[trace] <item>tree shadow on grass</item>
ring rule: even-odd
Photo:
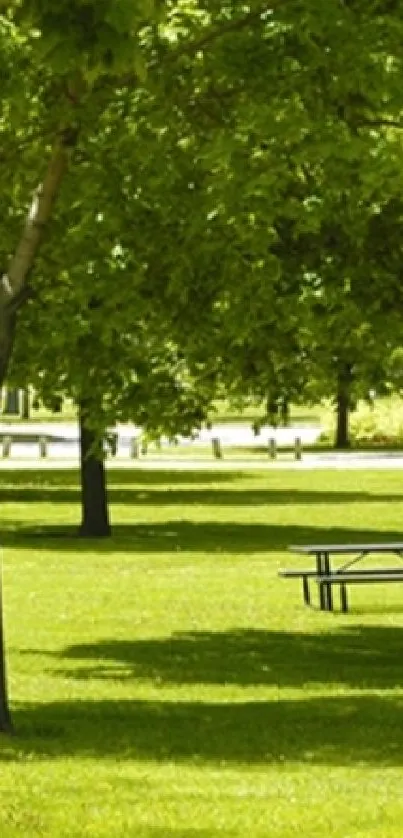
[[[127,469],[108,471],[108,498],[111,503],[156,504],[166,502],[166,490],[177,485],[186,486],[212,486],[210,490],[204,490],[206,497],[210,496],[214,502],[216,486],[224,483],[228,484],[240,478],[245,479],[245,475],[235,471],[220,472],[216,471],[196,471],[142,470],[137,468],[132,470]],[[81,494],[80,475],[77,470],[69,470],[55,469],[35,472],[31,470],[0,471],[0,502],[55,503],[79,503]],[[182,498],[181,503],[188,492],[182,487],[180,494]],[[191,498],[192,487],[188,491]],[[176,494],[172,488],[173,499]],[[165,489],[159,489],[163,484]]]
[[[312,634],[242,630],[220,633],[206,632],[174,635],[166,638],[128,642],[108,641],[69,647],[54,657],[67,663],[61,671],[53,670],[54,677],[123,680],[134,688],[140,679],[151,679],[161,692],[166,685],[204,684],[224,687],[221,699],[189,701],[182,690],[183,699],[130,700],[70,701],[35,704],[17,704],[13,714],[18,735],[16,739],[0,739],[0,761],[24,759],[26,755],[53,758],[70,756],[249,765],[265,763],[296,762],[335,765],[403,765],[403,696],[396,692],[382,695],[379,691],[400,688],[403,682],[402,644],[403,628],[351,626],[340,631]],[[277,687],[270,699],[254,697],[228,701],[228,687],[235,684],[244,688]],[[332,695],[307,695],[307,688],[321,687],[324,693],[330,684],[352,690],[351,694],[340,691]],[[281,689],[299,688],[299,695],[283,698]]]
[[[143,553],[162,553],[184,551],[196,553],[218,553],[229,552],[239,554],[244,553],[247,560],[255,552],[285,551],[290,544],[319,543],[350,543],[403,541],[402,531],[335,527],[283,524],[255,524],[207,521],[195,522],[187,520],[175,520],[154,523],[114,524],[112,537],[107,539],[84,539],[78,537],[76,525],[63,526],[59,524],[27,525],[9,519],[3,522],[0,534],[1,546],[16,549],[26,549],[30,547],[61,552],[84,552],[111,553],[116,552]],[[313,566],[312,559],[304,557],[293,557],[292,564],[303,567],[307,562]]]
[[[366,491],[310,491],[294,489],[256,490],[224,490],[220,488],[198,489],[175,489],[168,485],[162,489],[140,485],[136,485],[134,479],[132,488],[128,489],[113,485],[108,487],[108,498],[111,505],[116,504],[137,506],[193,506],[197,505],[214,506],[250,507],[267,506],[332,505],[386,503],[403,503],[403,494],[379,494]],[[79,504],[81,495],[80,486],[42,487],[17,486],[0,488],[0,503],[75,503]]]
[[[234,480],[248,478],[248,473],[235,469],[229,469],[225,471],[210,469],[206,470],[190,469],[142,469],[138,467],[131,469],[126,468],[122,469],[115,468],[107,473],[108,485],[112,487],[126,485],[158,486],[162,484],[180,485],[213,485],[217,483],[229,483]],[[11,489],[20,487],[43,488],[74,488],[80,486],[80,471],[76,469],[50,469],[34,471],[30,469],[17,468],[13,470],[0,471],[0,489],[4,486]]]
[[[392,689],[403,686],[403,629],[393,628],[356,626],[319,634],[242,629],[225,632],[199,632],[177,633],[165,638],[145,639],[130,641],[114,640],[70,646],[59,654],[51,655],[55,660],[68,662],[68,666],[51,670],[52,674],[80,680],[120,680],[135,683],[142,679],[151,680],[160,685],[206,684],[221,686],[235,685],[244,687],[277,686],[283,688],[300,688],[331,683],[340,684],[353,689]],[[21,654],[42,653],[34,650],[26,650]]]
[[[18,737],[13,740],[0,740],[0,760],[23,760],[27,756],[55,758],[70,756],[166,761],[249,765],[285,762],[304,762],[333,765],[353,765],[364,763],[379,766],[403,765],[403,699],[363,695],[305,698],[300,699],[227,702],[109,700],[105,701],[70,701],[17,706],[13,714]]]
[[[133,478],[133,486],[129,489],[111,485],[108,489],[108,497],[110,504],[130,505],[134,507],[149,506],[216,506],[247,507],[270,506],[332,505],[386,503],[403,503],[403,494],[379,494],[366,491],[309,491],[301,489],[243,490],[214,488],[204,489],[176,489],[168,485],[163,489],[156,489],[152,486],[135,485],[136,481]],[[0,503],[53,503],[57,504],[70,503],[80,503],[81,493],[79,486],[16,486],[0,487]]]
[[[115,470],[108,473],[108,496],[111,504],[130,504],[134,506],[195,505],[208,505],[221,506],[308,505],[390,503],[403,502],[403,493],[376,493],[365,488],[357,491],[320,489],[299,487],[264,489],[231,489],[231,482],[241,479],[244,484],[248,476],[239,472],[170,471],[166,470],[144,471]],[[32,472],[18,470],[14,472],[0,472],[0,502],[55,503],[79,503],[81,491],[78,472],[58,470]],[[222,487],[227,482],[228,488]]]

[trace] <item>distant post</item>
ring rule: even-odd
[[[301,460],[302,458],[302,445],[301,438],[296,436],[295,441],[295,459],[297,460]]]
[[[139,457],[139,446],[137,437],[132,437],[130,441],[130,457],[134,459],[140,458]]]
[[[6,458],[10,456],[11,450],[11,436],[7,435],[4,435],[2,441],[2,456]]]
[[[277,449],[276,442],[275,438],[270,438],[268,441],[268,454],[270,459],[272,460],[276,459],[277,453]]]
[[[40,458],[46,458],[47,454],[47,440],[45,436],[41,436],[40,438],[39,436],[39,454]]]
[[[212,446],[213,454],[214,458],[219,459],[223,458],[222,457],[222,451],[220,439],[216,437],[212,438]]]

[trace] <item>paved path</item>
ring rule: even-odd
[[[250,426],[237,424],[227,424],[223,423],[214,425],[211,430],[202,429],[191,439],[179,436],[178,443],[182,449],[192,449],[196,457],[200,455],[202,448],[212,450],[212,439],[219,439],[224,453],[226,448],[235,446],[250,448],[266,447],[269,439],[275,439],[277,446],[285,445],[294,446],[297,436],[303,445],[312,445],[320,435],[322,429],[318,426],[297,426],[290,428],[277,428],[263,427],[259,435],[255,435]],[[44,435],[48,440],[48,457],[62,459],[77,458],[79,453],[78,446],[79,431],[77,423],[20,423],[16,424],[0,422],[0,434],[10,434],[13,438],[11,453],[12,459],[37,457],[39,453],[38,443],[30,442],[23,439],[28,435]],[[141,429],[134,425],[118,425],[116,429],[118,436],[117,458],[130,458],[130,451],[132,440],[141,438]],[[168,440],[162,440],[162,448],[164,454],[171,453],[175,459],[176,445],[170,445]],[[156,451],[156,446],[150,445],[150,454]],[[20,437],[19,441],[14,441],[16,437]]]
[[[371,469],[403,469],[403,452],[397,452],[392,455],[386,453],[372,454],[350,452],[341,454],[313,453],[304,454],[301,461],[297,461],[290,455],[283,455],[272,461],[267,458],[259,458],[255,455],[249,459],[235,456],[230,458],[217,460],[212,457],[176,457],[173,451],[172,456],[152,454],[135,459],[120,457],[108,458],[107,469],[193,470],[197,469],[218,471],[235,470],[303,470],[332,469],[336,470]],[[39,460],[37,456],[14,456],[0,460],[0,470],[31,469],[76,469],[79,465],[78,456],[69,455],[62,458],[54,456]]]
[[[119,440],[117,457],[108,459],[108,468],[191,469],[227,470],[232,469],[362,469],[366,468],[383,469],[403,469],[403,452],[326,452],[304,453],[300,461],[295,460],[291,449],[297,436],[303,445],[313,445],[320,435],[322,429],[317,426],[298,426],[274,429],[265,426],[257,437],[248,425],[216,424],[210,431],[202,430],[194,440],[179,438],[181,447],[192,448],[193,457],[188,450],[183,456],[178,456],[175,446],[164,443],[161,454],[153,446],[147,455],[133,460],[130,456],[130,445],[132,438],[140,435],[140,429],[133,425],[121,425],[117,427]],[[76,423],[26,423],[10,424],[0,421],[0,433],[20,434],[33,433],[44,434],[50,437],[47,458],[39,459],[39,447],[36,443],[19,442],[13,443],[10,457],[0,459],[0,469],[9,470],[17,468],[78,468],[78,428]],[[242,448],[266,447],[269,438],[275,438],[277,445],[291,445],[290,452],[281,452],[275,460],[271,460],[262,453],[261,458],[255,453],[249,458]],[[205,452],[214,437],[221,440],[224,459],[218,460]],[[231,455],[226,458],[225,450],[228,445],[232,447]],[[241,447],[239,453],[233,450],[237,446]]]

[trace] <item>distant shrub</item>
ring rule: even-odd
[[[403,443],[403,402],[397,395],[374,402],[373,406],[365,402],[360,402],[356,410],[351,417],[351,439],[358,444],[380,444],[391,445]]]
[[[388,446],[394,446],[403,445],[403,399],[396,395],[385,398],[380,398],[371,404],[365,401],[360,401],[350,417],[350,439],[353,446],[381,445]],[[321,418],[322,433],[318,441],[323,444],[333,444],[335,435],[336,417],[334,408],[327,402]]]

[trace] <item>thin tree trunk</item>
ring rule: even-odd
[[[351,367],[345,364],[339,371],[338,376],[336,400],[336,424],[335,449],[345,449],[350,447],[349,422],[351,403],[351,386],[352,380]]]
[[[108,537],[111,533],[108,505],[104,459],[97,452],[95,447],[96,437],[93,431],[86,423],[86,418],[89,414],[89,405],[82,402],[79,411],[80,437],[81,498],[82,502],[82,518],[79,532],[82,537]]]
[[[0,732],[9,734],[13,733],[13,729],[8,702],[7,680],[6,673],[6,662],[4,638],[3,623],[2,581],[2,569],[0,565]]]
[[[288,427],[290,419],[290,410],[289,401],[287,397],[283,396],[281,400],[280,407],[281,423],[283,427]]]
[[[54,202],[60,188],[61,183],[67,167],[70,148],[75,145],[77,138],[77,131],[71,132],[66,130],[55,145],[43,180],[35,193],[27,215],[23,231],[7,270],[0,279],[0,385],[4,382],[13,346],[16,322],[16,311],[24,300],[28,276],[32,267],[42,239],[46,225],[51,217]]]
[[[4,383],[7,375],[9,363],[11,356],[14,341],[16,322],[16,312],[10,310],[8,306],[1,301],[1,294],[0,297],[0,386]]]
[[[20,416],[20,393],[17,387],[9,388],[9,386],[7,389],[5,406],[4,411],[5,414],[9,415]]]
[[[55,199],[59,191],[60,185],[68,165],[69,150],[75,143],[77,138],[76,133],[66,131],[55,145],[43,180],[35,192],[25,223],[24,229],[8,268],[1,281],[2,295],[7,300],[13,300],[23,289],[43,237],[46,225],[50,219]]]
[[[25,387],[21,392],[21,418],[25,420],[29,420],[30,416],[30,392],[29,387]]]
[[[43,236],[45,227],[51,216],[54,201],[58,193],[68,162],[69,149],[76,144],[77,132],[66,131],[56,143],[43,180],[35,194],[27,216],[23,232],[7,270],[0,278],[0,386],[4,383],[7,373],[13,347],[15,334],[17,310],[25,298],[26,284]],[[0,732],[12,733],[12,726],[8,702],[2,612],[1,589],[0,590]]]

